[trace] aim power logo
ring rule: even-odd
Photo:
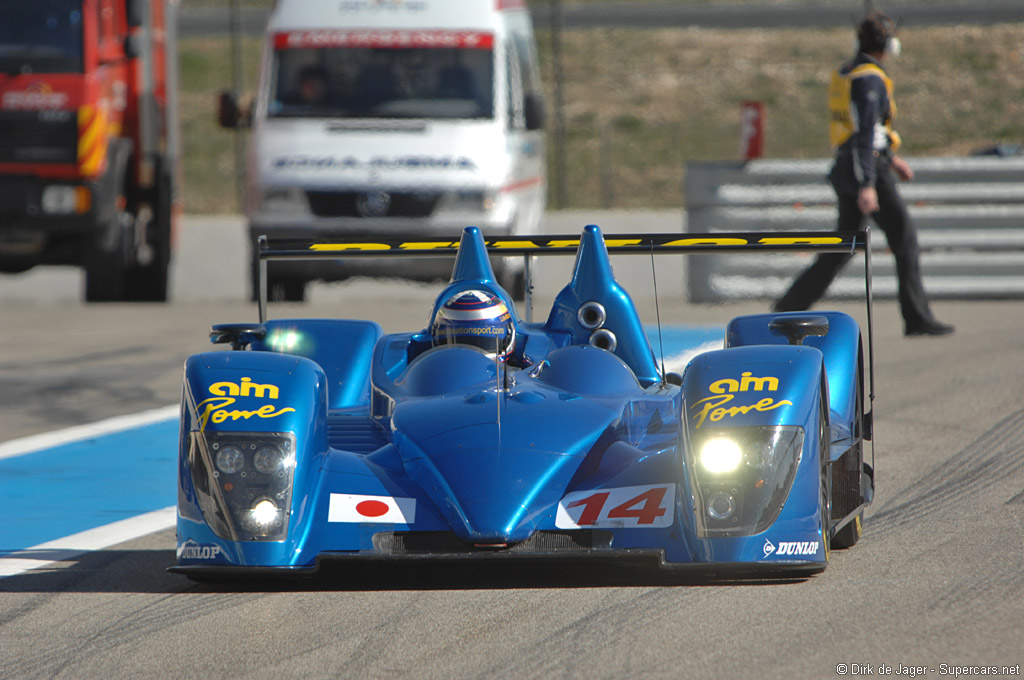
[[[208,423],[220,424],[228,420],[236,421],[242,419],[247,420],[253,417],[265,419],[296,411],[291,407],[277,408],[277,404],[269,403],[279,398],[280,389],[276,385],[255,383],[248,377],[242,377],[238,383],[226,382],[219,382],[209,385],[208,392],[213,395],[195,405],[201,432],[205,430]],[[248,398],[265,399],[269,401],[252,410],[232,409],[226,407],[234,405],[239,398]]]
[[[716,422],[724,418],[748,413],[752,411],[769,411],[785,405],[792,405],[792,401],[786,400],[775,401],[772,396],[764,396],[755,402],[744,405],[726,405],[733,401],[738,393],[757,392],[777,392],[780,380],[776,377],[754,377],[750,371],[742,373],[739,380],[728,378],[715,381],[708,388],[713,396],[698,400],[690,409],[699,409],[693,417],[696,422],[695,428],[699,429],[707,419]]]

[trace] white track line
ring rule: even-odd
[[[133,428],[140,427],[177,418],[180,411],[180,405],[171,405],[134,414],[119,416],[98,422],[13,440],[0,444],[0,459],[15,457],[62,445]]]
[[[58,562],[68,560],[84,553],[102,549],[162,530],[173,527],[176,521],[176,508],[173,506],[122,520],[34,546],[30,548],[0,556],[0,578],[20,574],[24,572]]]
[[[105,548],[174,526],[176,519],[176,508],[172,506],[105,525],[4,555],[0,555],[0,578],[19,574],[26,571],[73,558],[84,553]],[[138,413],[116,417],[94,423],[10,441],[0,444],[0,459],[16,457],[63,445],[178,418],[180,408],[177,404]]]

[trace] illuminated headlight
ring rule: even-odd
[[[722,437],[709,439],[702,444],[700,452],[700,463],[704,470],[711,474],[722,474],[735,471],[741,463],[743,458],[743,452],[738,443],[728,438]]]
[[[259,500],[249,509],[244,518],[246,527],[251,533],[261,537],[272,533],[283,521],[283,513],[272,500],[264,498]]]
[[[290,433],[219,432],[193,432],[189,460],[198,503],[209,526],[221,538],[238,541],[280,541],[287,537],[296,460],[294,435]]]
[[[262,192],[260,204],[260,210],[270,212],[287,212],[292,213],[309,211],[309,204],[305,191],[296,187],[265,187]]]
[[[693,438],[687,457],[693,471],[692,478],[699,503],[698,527],[702,536],[738,536],[751,535],[765,530],[779,515],[792,485],[802,452],[804,437],[804,429],[795,425],[721,429],[709,434]]]
[[[91,207],[91,192],[85,186],[52,185],[44,188],[41,195],[40,205],[45,213],[55,215],[81,214],[89,211]]]

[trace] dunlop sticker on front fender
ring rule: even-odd
[[[733,403],[738,394],[753,392],[760,393],[778,391],[779,379],[775,377],[755,377],[750,371],[742,373],[739,379],[725,378],[711,383],[708,389],[713,395],[697,401],[690,408],[694,411],[693,418],[696,422],[695,429],[699,429],[708,419],[715,423],[725,418],[748,413],[752,411],[767,412],[785,405],[793,405],[789,400],[776,400],[770,396],[764,396],[751,403],[749,399],[740,404]]]
[[[242,377],[238,383],[224,381],[211,384],[207,389],[212,396],[200,401],[196,406],[196,414],[200,431],[204,431],[209,423],[219,424],[229,421],[248,420],[252,418],[270,419],[295,410],[291,407],[282,407],[275,403],[279,399],[280,389],[277,385],[254,383],[250,377]],[[239,398],[247,398],[262,399],[267,401],[253,409],[228,408],[236,404]]]

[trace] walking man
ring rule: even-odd
[[[897,178],[908,182],[914,177],[908,163],[896,155],[901,140],[891,125],[896,109],[893,99],[893,85],[881,64],[888,54],[898,54],[899,46],[892,21],[882,13],[872,12],[858,26],[858,52],[853,60],[842,65],[833,75],[829,91],[830,139],[835,151],[835,158],[829,179],[837,195],[838,211],[838,232],[859,231],[868,215],[885,234],[896,263],[899,300],[906,336],[945,335],[954,332],[954,327],[939,322],[932,315],[921,277],[916,230],[896,186]],[[774,307],[775,312],[806,310],[819,299],[852,256],[847,253],[821,254],[795,281]]]

